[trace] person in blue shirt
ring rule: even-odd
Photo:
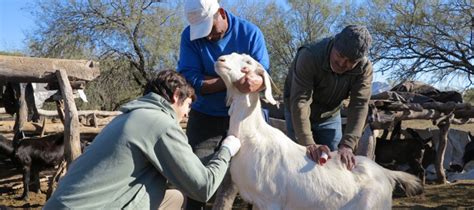
[[[235,52],[247,54],[262,64],[268,72],[269,66],[269,58],[263,34],[257,26],[244,19],[240,18],[220,7],[217,0],[186,0],[184,7],[186,17],[190,25],[183,30],[181,37],[179,61],[177,69],[196,90],[197,99],[192,105],[186,130],[190,145],[201,160],[205,163],[211,158],[221,139],[225,136],[229,125],[228,108],[225,103],[226,89],[224,82],[217,74],[214,69],[214,64],[218,57]],[[235,85],[242,92],[256,92],[264,89],[263,78],[257,74],[249,72]],[[199,205],[188,199],[188,209],[199,209]]]

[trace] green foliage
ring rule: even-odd
[[[281,2],[269,0],[264,3],[261,1],[242,1],[237,4],[231,4],[231,10],[240,16],[259,26],[265,36],[265,38],[270,57],[271,71],[271,76],[278,87],[283,91],[283,86],[289,67],[295,56],[298,48],[304,44],[309,43],[333,34],[330,29],[336,26],[339,20],[339,15],[342,10],[342,5],[328,0],[290,0],[287,5],[282,5]]]
[[[472,88],[467,90],[466,90],[463,95],[463,99],[465,103],[471,103],[471,105],[474,105],[474,88]]]
[[[122,60],[114,60],[108,59],[102,61],[100,64],[102,70],[100,76],[91,82],[87,84],[85,92],[89,102],[85,103],[80,100],[76,100],[79,109],[86,110],[117,110],[123,104],[136,98],[142,94],[142,88],[135,80],[129,79],[132,78],[133,71],[129,71],[133,68],[129,62]]]
[[[115,110],[123,103],[140,95],[148,79],[161,69],[174,69],[177,62],[181,30],[185,27],[181,16],[180,1],[165,4],[155,0],[97,0],[83,1],[37,0],[34,13],[37,20],[38,29],[28,35],[29,50],[33,56],[75,59],[92,59],[100,62],[101,76],[87,85],[86,92],[90,103],[79,103],[80,108]]]
[[[348,24],[362,24],[367,26],[373,37],[373,42],[370,54],[371,60],[378,64],[376,70],[391,74],[394,81],[409,78],[416,78],[428,72],[439,80],[452,75],[467,78],[474,73],[473,31],[472,26],[474,3],[464,0],[397,0],[341,1],[319,0],[243,0],[239,1],[223,0],[219,2],[223,7],[259,26],[264,34],[270,56],[272,77],[279,88],[283,90],[283,85],[289,66],[293,60],[297,50],[302,45],[335,34]],[[38,29],[28,34],[29,50],[32,56],[77,59],[92,59],[100,62],[101,76],[87,85],[86,92],[90,103],[80,103],[80,108],[115,110],[123,103],[139,96],[146,81],[160,69],[173,69],[177,66],[181,31],[185,28],[182,0],[161,2],[153,0],[37,0],[34,13],[36,17]]]
[[[389,71],[395,79],[404,79],[418,75],[434,75],[431,82],[437,82],[453,75],[463,75],[471,85],[473,82],[468,75],[474,74],[474,68],[473,64],[474,58],[473,43],[474,5],[471,1],[461,0],[436,0],[432,1],[416,0],[398,0],[384,1],[372,0],[362,7],[367,13],[361,20],[366,23],[373,36],[374,42],[372,50],[372,57],[375,62],[380,62],[380,72]]]

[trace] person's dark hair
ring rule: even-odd
[[[357,25],[348,25],[339,33],[335,36],[334,47],[342,54],[350,59],[354,61],[366,57],[371,46],[372,38],[369,32],[365,26]]]
[[[173,94],[177,89],[178,93],[178,104],[183,103],[185,99],[189,97],[194,101],[196,98],[195,92],[193,88],[190,84],[186,82],[185,78],[177,72],[173,70],[163,70],[156,75],[155,79],[149,81],[146,86],[143,95],[149,94],[151,92],[155,93],[163,97],[163,98],[171,103],[174,103],[173,98]]]

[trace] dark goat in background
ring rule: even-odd
[[[474,136],[469,131],[470,142],[467,144],[466,144],[464,153],[463,158],[464,165],[463,167],[469,162],[474,160]]]
[[[396,139],[389,140],[378,138],[377,137],[377,141],[375,151],[375,161],[380,164],[388,168],[395,169],[392,167],[387,166],[390,165],[399,165],[408,163],[410,167],[410,172],[415,175],[416,175],[421,179],[423,184],[425,181],[425,168],[434,161],[436,155],[434,150],[431,146],[427,144],[432,139],[430,138],[425,140],[417,133],[413,129],[407,128],[406,131],[413,137],[409,138],[405,138],[404,140]]]
[[[64,133],[60,133],[38,138],[34,138],[22,139],[18,144],[16,148],[12,146],[12,141],[0,139],[0,153],[9,156],[15,166],[23,172],[23,179],[24,191],[20,199],[28,200],[30,176],[34,183],[36,192],[40,192],[40,186],[39,175],[40,171],[57,166],[64,158]]]

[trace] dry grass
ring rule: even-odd
[[[407,127],[418,129],[425,129],[430,128],[435,130],[439,128],[435,125],[433,125],[432,121],[428,120],[406,120],[402,122],[402,126],[406,128]],[[463,125],[451,125],[450,128],[452,129],[456,129],[468,132],[473,132],[474,134],[474,124],[465,124]]]

